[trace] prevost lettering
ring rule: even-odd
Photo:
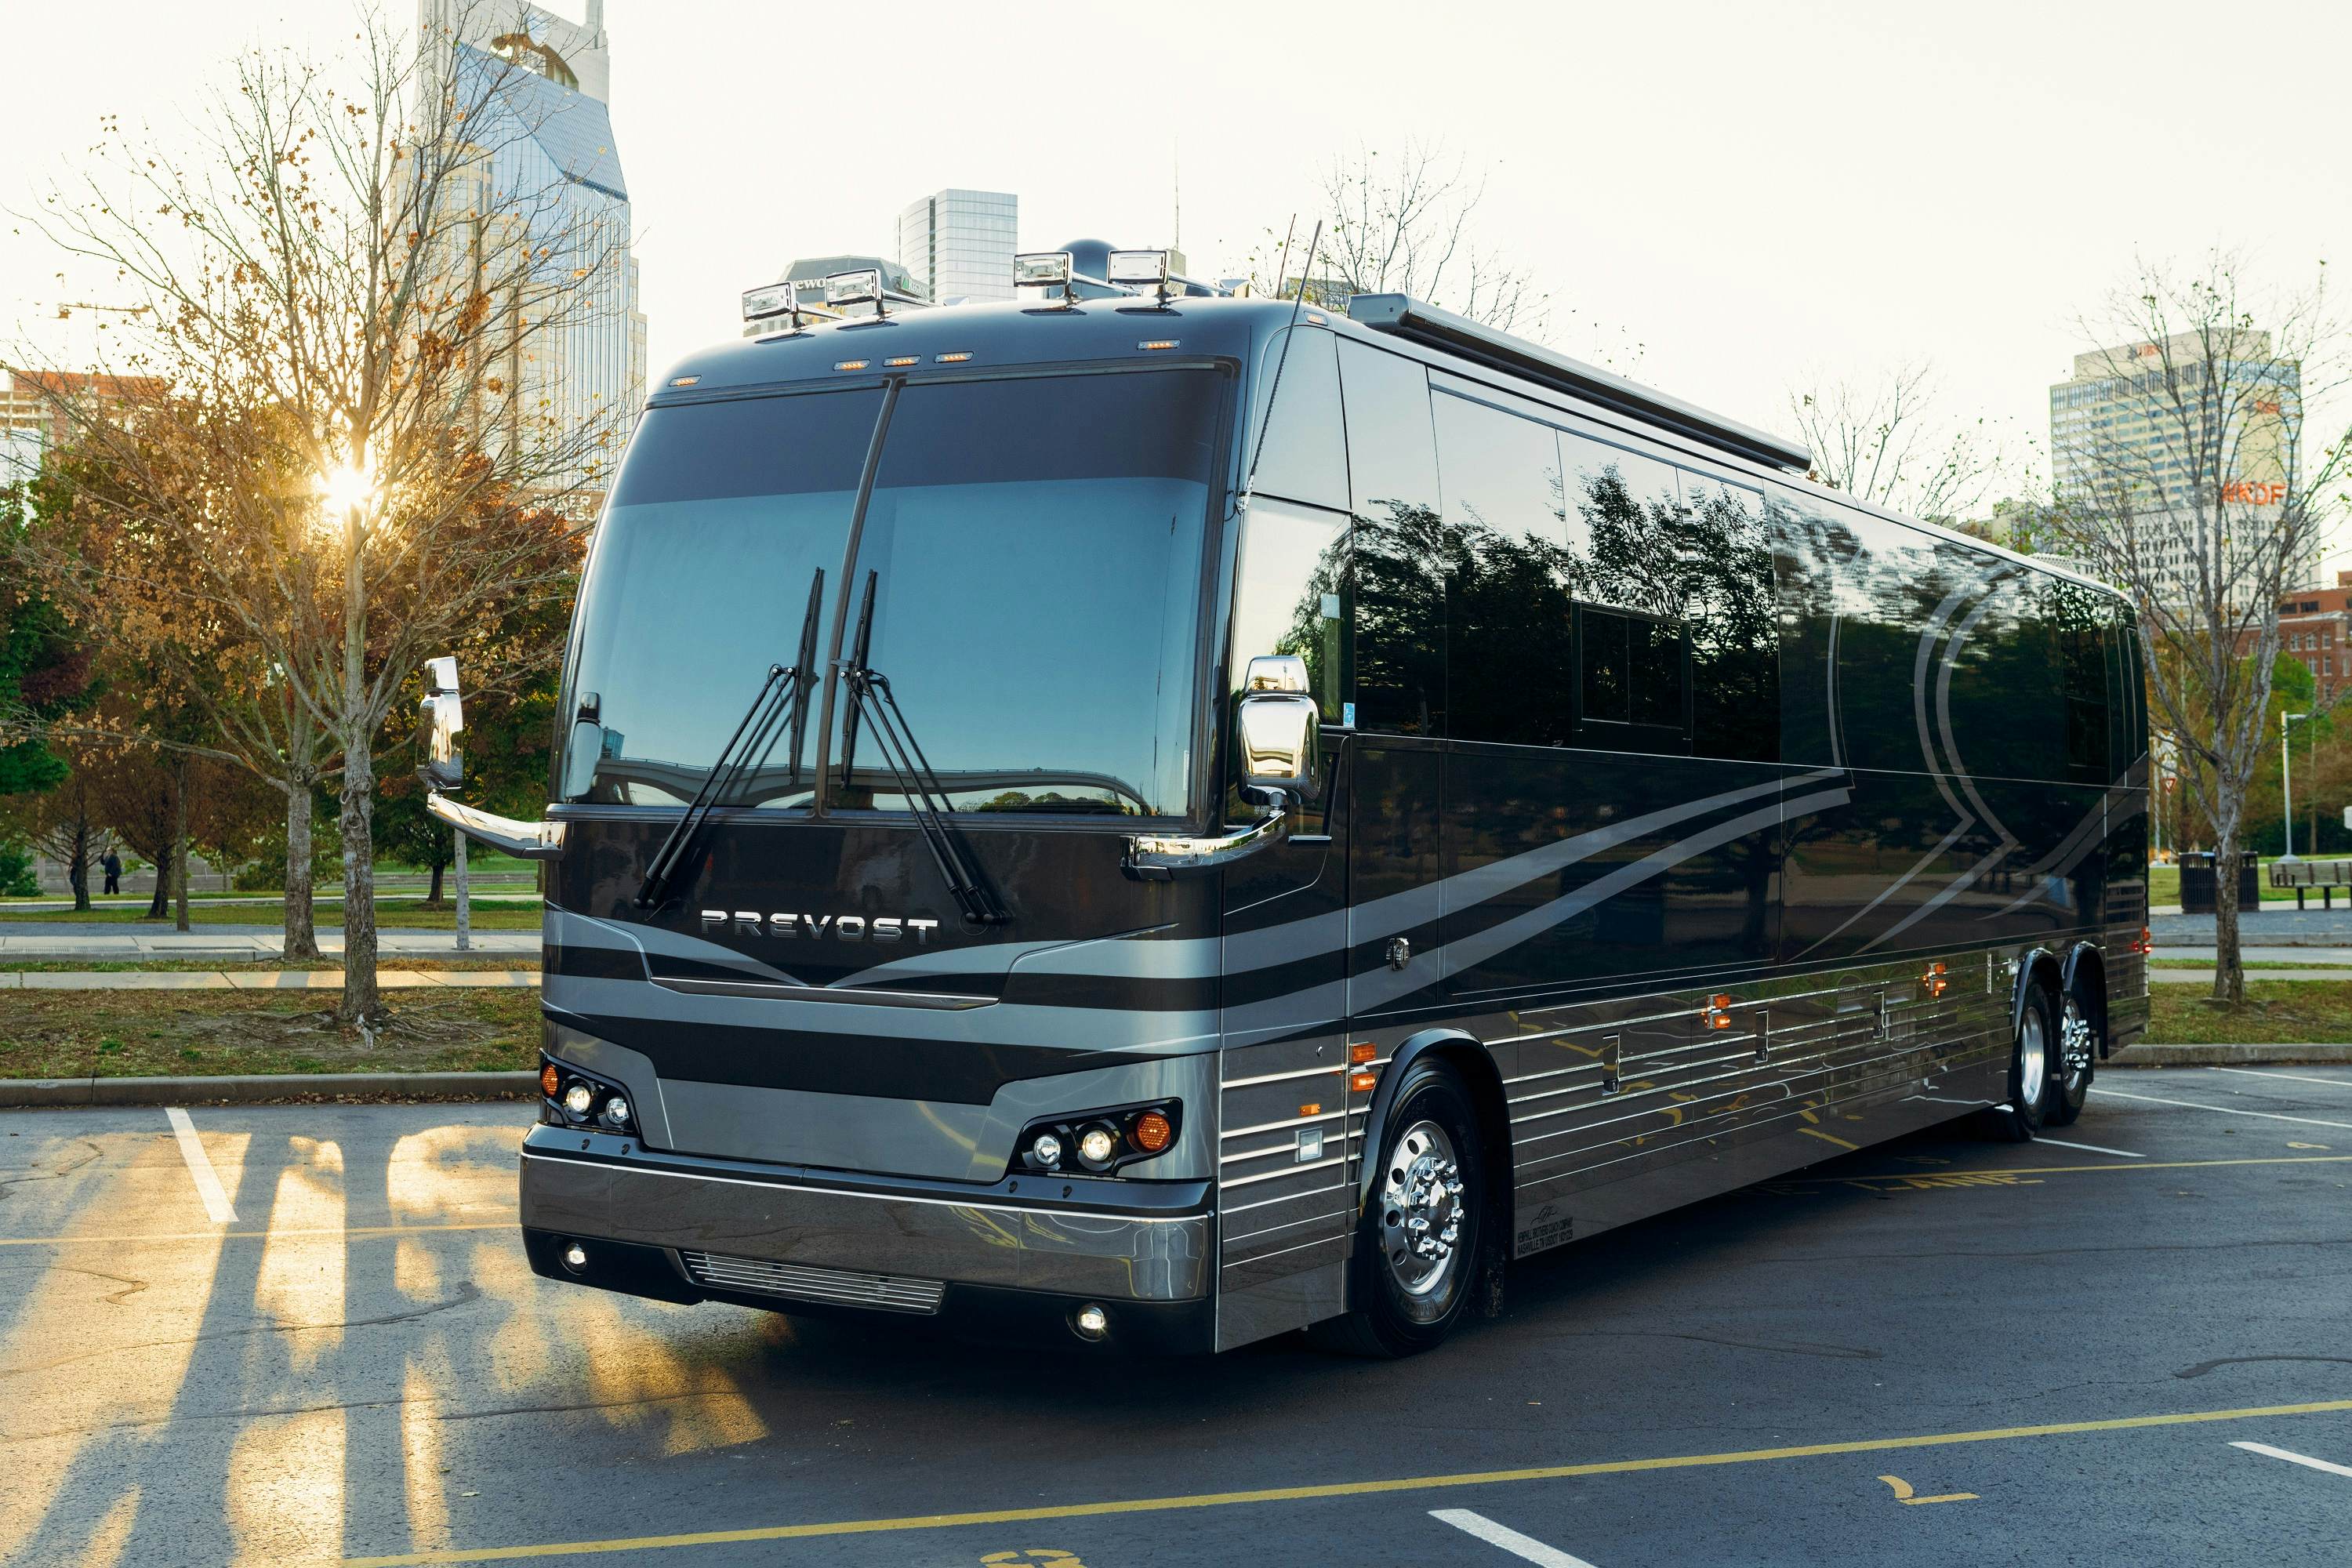
[[[900,942],[910,932],[919,943],[926,943],[940,923],[937,920],[851,915],[817,915],[781,912],[765,915],[753,911],[703,909],[700,914],[705,931],[731,927],[740,934],[794,938],[803,935],[847,941]]]

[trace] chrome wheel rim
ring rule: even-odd
[[[2075,998],[2069,996],[2064,1003],[2060,1033],[2060,1042],[2065,1086],[2069,1092],[2076,1090],[2088,1076],[2092,1063],[2095,1037],[2085,1013]]]
[[[2019,1035],[2020,1095],[2029,1106],[2041,1100],[2045,1087],[2048,1066],[2048,1044],[2042,1009],[2029,1007],[2024,1014]]]
[[[1442,1290],[1454,1274],[1460,1247],[1464,1186],[1454,1146],[1443,1127],[1423,1120],[1408,1127],[1392,1145],[1380,1194],[1381,1248],[1384,1265],[1406,1300],[1409,1312],[1424,1307],[1432,1316],[1442,1308]]]

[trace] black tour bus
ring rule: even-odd
[[[1302,1326],[1364,1352],[1408,1353],[1498,1300],[1506,1261],[1962,1115],[2017,1140],[2078,1114],[2097,1058],[2146,1028],[2146,714],[2134,617],[2105,586],[1813,485],[1801,447],[1401,296],[1358,296],[1343,313],[1287,301],[1085,289],[1066,279],[1018,300],[805,324],[691,356],[657,386],[615,477],[581,590],[562,696],[567,724],[545,823],[497,818],[438,795],[434,809],[480,838],[546,860],[543,1104],[520,1155],[523,1240],[541,1276],[668,1300],[936,1319],[944,1326],[1140,1349],[1219,1351]],[[453,782],[454,674],[436,679],[436,780]]]

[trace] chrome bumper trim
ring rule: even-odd
[[[805,1268],[770,1260],[682,1250],[680,1257],[691,1279],[711,1288],[929,1315],[938,1313],[946,1289],[941,1281],[835,1269]]]

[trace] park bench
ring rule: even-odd
[[[2298,910],[2306,907],[2306,891],[2315,888],[2323,893],[2323,909],[2332,909],[2332,892],[2338,888],[2352,889],[2352,860],[2341,859],[2273,860],[2268,869],[2271,887],[2294,889]]]

